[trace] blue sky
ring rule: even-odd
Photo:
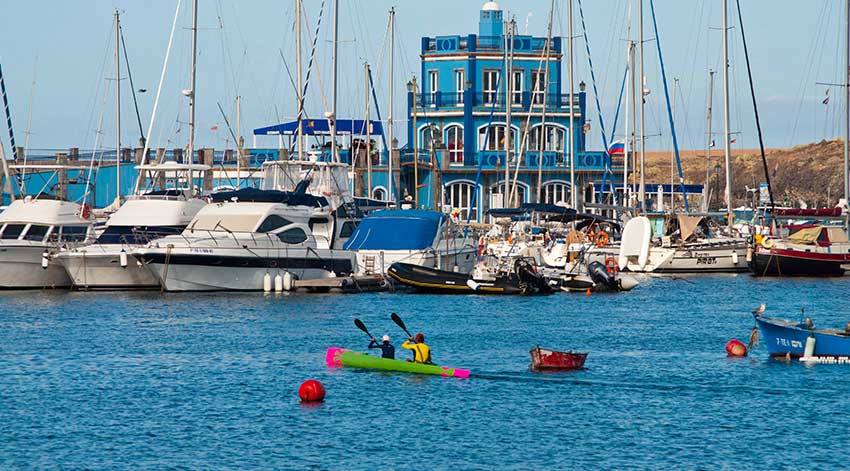
[[[5,3],[0,24],[0,52],[18,145],[23,145],[26,128],[31,129],[30,148],[94,147],[97,126],[103,115],[103,145],[114,146],[114,83],[104,79],[112,77],[112,13],[120,9],[135,87],[148,89],[139,96],[143,128],[147,130],[177,0],[112,0],[60,1],[31,0]],[[836,136],[841,132],[839,89],[831,90],[829,105],[822,104],[827,90],[814,82],[838,82],[842,60],[841,1],[743,0],[743,11],[768,147],[778,147]],[[234,96],[242,95],[242,129],[250,145],[250,129],[292,118],[295,107],[294,96],[282,57],[294,69],[293,0],[199,0],[198,145],[224,147],[227,134],[217,103],[234,119]],[[374,0],[340,0],[339,116],[361,117],[363,110],[362,63],[368,59],[376,75],[380,104],[386,113],[387,11],[396,6],[396,117],[404,116],[404,83],[418,70],[419,37],[477,32],[480,0],[431,0],[426,2]],[[678,77],[677,124],[683,149],[705,146],[708,69],[719,69],[721,53],[721,0],[657,0],[656,7],[669,84]],[[583,6],[605,120],[610,124],[624,67],[628,0],[583,0]],[[185,146],[187,110],[180,90],[188,88],[190,0],[183,0],[166,80],[151,142],[153,146],[178,147]],[[732,15],[732,126],[739,148],[757,144],[736,15]],[[331,105],[331,0],[327,1],[317,44],[316,62],[307,108],[312,116],[321,116]],[[669,148],[669,140],[655,41],[646,42],[647,86],[653,91],[647,100],[648,147],[659,149]],[[511,0],[499,2],[504,10],[516,16],[520,30],[544,37],[550,1]],[[130,146],[138,140],[139,131],[129,94],[123,93],[122,142]],[[576,78],[591,83],[583,39],[576,39]],[[566,1],[557,0],[555,34],[565,35]],[[321,0],[304,0],[312,36]],[[719,74],[716,79],[714,132],[722,130]],[[648,0],[646,4],[645,38],[653,37]],[[595,131],[589,144],[599,149],[602,140]],[[589,117],[598,130],[598,114],[591,108]],[[8,151],[9,139],[2,125],[2,141]],[[576,7],[576,34],[582,34]],[[397,136],[406,124],[397,120]],[[305,63],[310,45],[305,40]],[[125,79],[121,91],[130,90]]]

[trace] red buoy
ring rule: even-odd
[[[309,403],[314,402],[323,402],[325,397],[325,389],[321,382],[313,379],[309,379],[300,385],[298,392],[301,402]]]
[[[725,347],[728,357],[743,357],[747,356],[747,346],[740,341],[736,339],[732,339],[728,341]]]

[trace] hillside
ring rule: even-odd
[[[810,206],[834,206],[842,195],[843,174],[842,170],[843,154],[843,140],[833,140],[797,146],[785,149],[768,149],[766,153],[776,204],[787,203],[795,207],[801,200]],[[746,187],[754,188],[765,180],[763,168],[758,149],[734,150],[733,157],[733,192],[734,206],[750,203],[747,199]],[[725,180],[723,173],[715,177],[715,165],[723,166],[723,149],[712,149],[711,162],[707,167],[704,151],[683,151],[681,155],[686,183],[705,183],[706,169],[710,171],[709,188],[722,193]],[[671,153],[667,152],[647,152],[647,182],[669,182]],[[717,201],[715,192],[712,201]],[[719,176],[719,187],[715,183]]]

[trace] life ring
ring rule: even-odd
[[[603,231],[600,231],[597,235],[595,239],[595,245],[600,248],[601,248],[607,245],[609,241],[609,237],[607,233]]]
[[[87,204],[83,204],[81,207],[80,216],[84,219],[89,219],[91,215],[92,209],[91,211],[91,206]]]
[[[597,234],[591,229],[589,229],[586,235],[588,240],[592,241],[596,239],[595,238]]]
[[[618,261],[615,257],[611,256],[607,256],[605,260],[605,265],[606,271],[610,274],[614,274],[618,273],[619,269]]]

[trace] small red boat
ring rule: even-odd
[[[532,362],[531,368],[535,371],[559,371],[583,369],[588,353],[564,352],[543,348],[537,346],[530,351]]]

